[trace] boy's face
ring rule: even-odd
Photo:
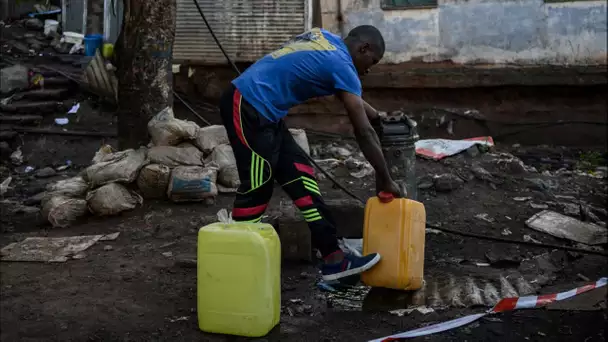
[[[369,43],[363,43],[358,46],[353,61],[359,75],[359,76],[363,76],[369,72],[370,68],[379,62],[382,57],[372,48]]]

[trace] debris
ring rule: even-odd
[[[425,229],[425,233],[430,234],[442,234],[443,232],[437,229],[427,228]]]
[[[35,170],[35,168],[31,166],[26,166],[23,170],[24,174],[25,172],[26,174],[31,172]]]
[[[171,173],[171,169],[167,166],[158,164],[149,164],[142,168],[137,179],[137,185],[143,197],[147,199],[160,198],[165,198],[168,186]]]
[[[481,213],[476,215],[475,214],[475,218],[485,221],[489,223],[493,223],[496,221],[492,218],[488,216],[490,215],[486,213]]]
[[[547,209],[550,207],[546,204],[540,203],[529,202],[530,206],[534,209]]]
[[[351,156],[352,152],[346,148],[344,147],[337,146],[333,146],[327,151],[336,158],[341,159],[345,159]]]
[[[239,176],[235,158],[232,147],[227,144],[220,144],[214,148],[206,163],[214,162],[219,167],[218,176],[218,183],[230,188],[238,188],[240,184]]]
[[[535,169],[524,164],[523,161],[509,153],[497,153],[491,155],[496,157],[495,161],[498,166],[504,171],[511,174],[522,174],[528,172],[535,172]]]
[[[542,244],[542,242],[533,238],[529,235],[523,235],[523,240],[526,242],[531,242],[539,244]]]
[[[501,235],[506,236],[512,235],[512,231],[508,228],[506,228],[501,231]]]
[[[40,19],[34,18],[30,18],[32,19],[27,19],[24,23],[24,24],[27,29],[34,30],[43,30],[44,26],[44,24]]]
[[[526,225],[531,228],[554,236],[559,238],[563,238],[589,245],[596,245],[608,242],[608,231],[604,228],[593,224],[585,223],[573,218],[549,210],[545,210],[534,215],[526,221]]]
[[[64,227],[68,226],[73,222],[87,213],[87,202],[84,200],[65,197],[59,195],[50,197],[42,206],[42,211],[43,217],[47,219],[54,227]]]
[[[181,166],[177,167],[172,171],[167,192],[168,198],[175,202],[194,201],[200,201],[217,196],[218,191],[216,186],[217,172],[218,168],[214,165],[210,165],[204,168],[196,166]]]
[[[140,170],[146,162],[146,149],[143,147],[137,150],[131,149],[110,154],[103,157],[103,161],[97,163],[90,166],[84,170],[84,178],[89,181],[93,188],[112,182],[131,183],[136,179]]]
[[[298,145],[302,148],[306,154],[310,155],[310,148],[308,140],[307,135],[304,129],[291,129],[290,127],[289,131]]]
[[[105,61],[102,57],[99,49],[96,50],[95,55],[85,69],[82,79],[86,86],[93,92],[116,103],[117,101],[117,96],[118,82],[114,72],[108,70],[105,65]],[[69,48],[68,51],[62,51],[61,53],[65,54],[69,53]]]
[[[55,195],[62,195],[68,197],[84,197],[89,187],[86,181],[80,176],[74,177],[58,181],[52,184],[47,185],[46,190],[49,193]]]
[[[20,242],[12,243],[3,248],[0,252],[2,261],[19,261],[42,262],[66,262],[72,256],[80,259],[82,255],[76,256],[93,245],[104,237],[104,235],[88,235],[86,236],[54,237],[55,238],[43,237],[30,237]]]
[[[0,196],[2,196],[8,191],[10,183],[11,183],[12,179],[13,178],[9,176],[1,183],[0,184]]]
[[[213,125],[206,127],[200,128],[196,136],[195,141],[195,145],[205,154],[210,154],[216,146],[223,144],[230,144],[225,127],[221,125]]]
[[[472,172],[475,178],[476,178],[483,181],[490,181],[490,182],[494,181],[494,178],[492,174],[488,171],[482,167],[478,165],[474,165],[471,169]]]
[[[167,258],[173,257],[173,253],[170,251],[166,252],[164,252],[161,254],[165,257],[169,257]]]
[[[67,160],[66,162],[67,163],[56,168],[56,171],[63,171],[71,167],[72,165],[72,164],[71,160]]]
[[[169,322],[173,323],[181,321],[187,321],[188,319],[188,317],[186,316],[180,316],[182,317],[168,318]]]
[[[21,147],[18,147],[10,156],[11,163],[14,165],[18,166],[22,164],[23,164],[23,154],[21,150]]]
[[[524,202],[529,200],[533,198],[531,197],[514,197],[513,200],[519,202]]]
[[[121,232],[116,232],[114,233],[113,233],[102,236],[103,237],[98,240],[100,241],[113,241],[117,239],[119,237],[120,233]]]
[[[485,254],[486,258],[492,267],[503,268],[517,268],[521,264],[522,260],[521,256],[509,254],[497,255],[494,251],[490,251]]]
[[[9,67],[3,68],[0,71],[0,93],[10,93],[14,91],[19,90],[26,89],[29,85],[29,77],[28,75],[29,69],[22,65],[17,64]]]
[[[463,140],[433,139],[420,140],[415,143],[416,148],[416,152],[419,156],[430,158],[434,160],[439,160],[459,153],[470,148],[475,145],[479,144],[480,145],[493,146],[494,144],[492,137],[477,137]]]
[[[376,172],[375,171],[371,165],[372,164],[366,163],[365,162],[363,168],[359,171],[350,173],[351,176],[359,179],[372,175]]]
[[[415,311],[416,311],[424,315],[425,315],[436,311],[433,308],[425,306],[420,306],[418,307],[406,309],[400,309],[389,311],[389,313],[402,317],[405,315],[408,315]]]
[[[114,248],[110,245],[106,245],[105,247],[104,245],[104,251],[112,251],[113,249]]]
[[[69,119],[64,117],[62,118],[55,118],[54,122],[58,125],[67,125],[69,123]]]
[[[131,192],[125,187],[117,183],[110,183],[88,193],[86,199],[89,210],[94,214],[101,216],[105,216],[116,215],[124,211],[133,209],[138,205],[142,204],[143,200],[138,194]]]
[[[580,273],[579,274],[578,272],[577,277],[580,279],[584,281],[589,282],[590,280],[589,278],[585,276]]]
[[[115,153],[114,152],[113,148],[109,145],[106,144],[101,147],[95,154],[92,160],[92,164],[96,164],[102,162],[107,161],[112,159],[112,153]]]
[[[529,183],[528,187],[532,189],[542,191],[557,190],[559,185],[554,181],[548,181],[538,178],[528,178],[525,180],[529,182]]]
[[[459,176],[452,174],[445,174],[439,175],[434,178],[435,189],[440,192],[449,192],[453,190],[457,189],[463,186],[464,182]]]
[[[47,178],[55,176],[58,173],[51,167],[46,167],[39,170],[35,173],[35,177],[40,178]]]
[[[195,146],[189,144],[184,147],[166,146],[157,146],[151,147],[148,151],[148,158],[152,163],[165,165],[169,167],[186,166],[203,166],[203,153]]]
[[[159,248],[166,248],[177,244],[177,242],[175,241],[167,243],[166,243],[160,246]]]

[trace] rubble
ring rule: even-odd
[[[608,231],[603,227],[583,222],[567,216],[547,210],[538,213],[527,220],[526,224],[529,228],[552,235],[556,237],[562,238],[590,245],[596,245],[608,243]]]
[[[56,170],[51,167],[46,167],[36,171],[35,176],[35,177],[40,178],[47,178],[55,176],[57,174]]]
[[[449,174],[445,174],[439,175],[434,178],[434,183],[436,191],[443,192],[449,192],[458,189],[463,186],[464,182],[463,179],[456,175],[447,173]]]

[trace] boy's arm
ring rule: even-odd
[[[365,103],[360,96],[344,91],[338,91],[337,96],[343,103],[353,126],[355,136],[360,147],[364,155],[376,172],[377,183],[379,184],[379,190],[391,193],[398,197],[401,196],[399,186],[392,180],[381,149],[379,139],[370,123],[366,112]]]

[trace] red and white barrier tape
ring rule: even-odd
[[[384,342],[395,341],[401,339],[423,336],[445,331],[469,324],[487,315],[519,309],[534,308],[541,307],[551,303],[567,299],[575,296],[607,285],[608,278],[604,277],[599,279],[597,282],[567,291],[555,294],[509,298],[505,298],[501,300],[490,310],[484,313],[470,315],[452,320],[397,334],[369,341],[367,342]]]

